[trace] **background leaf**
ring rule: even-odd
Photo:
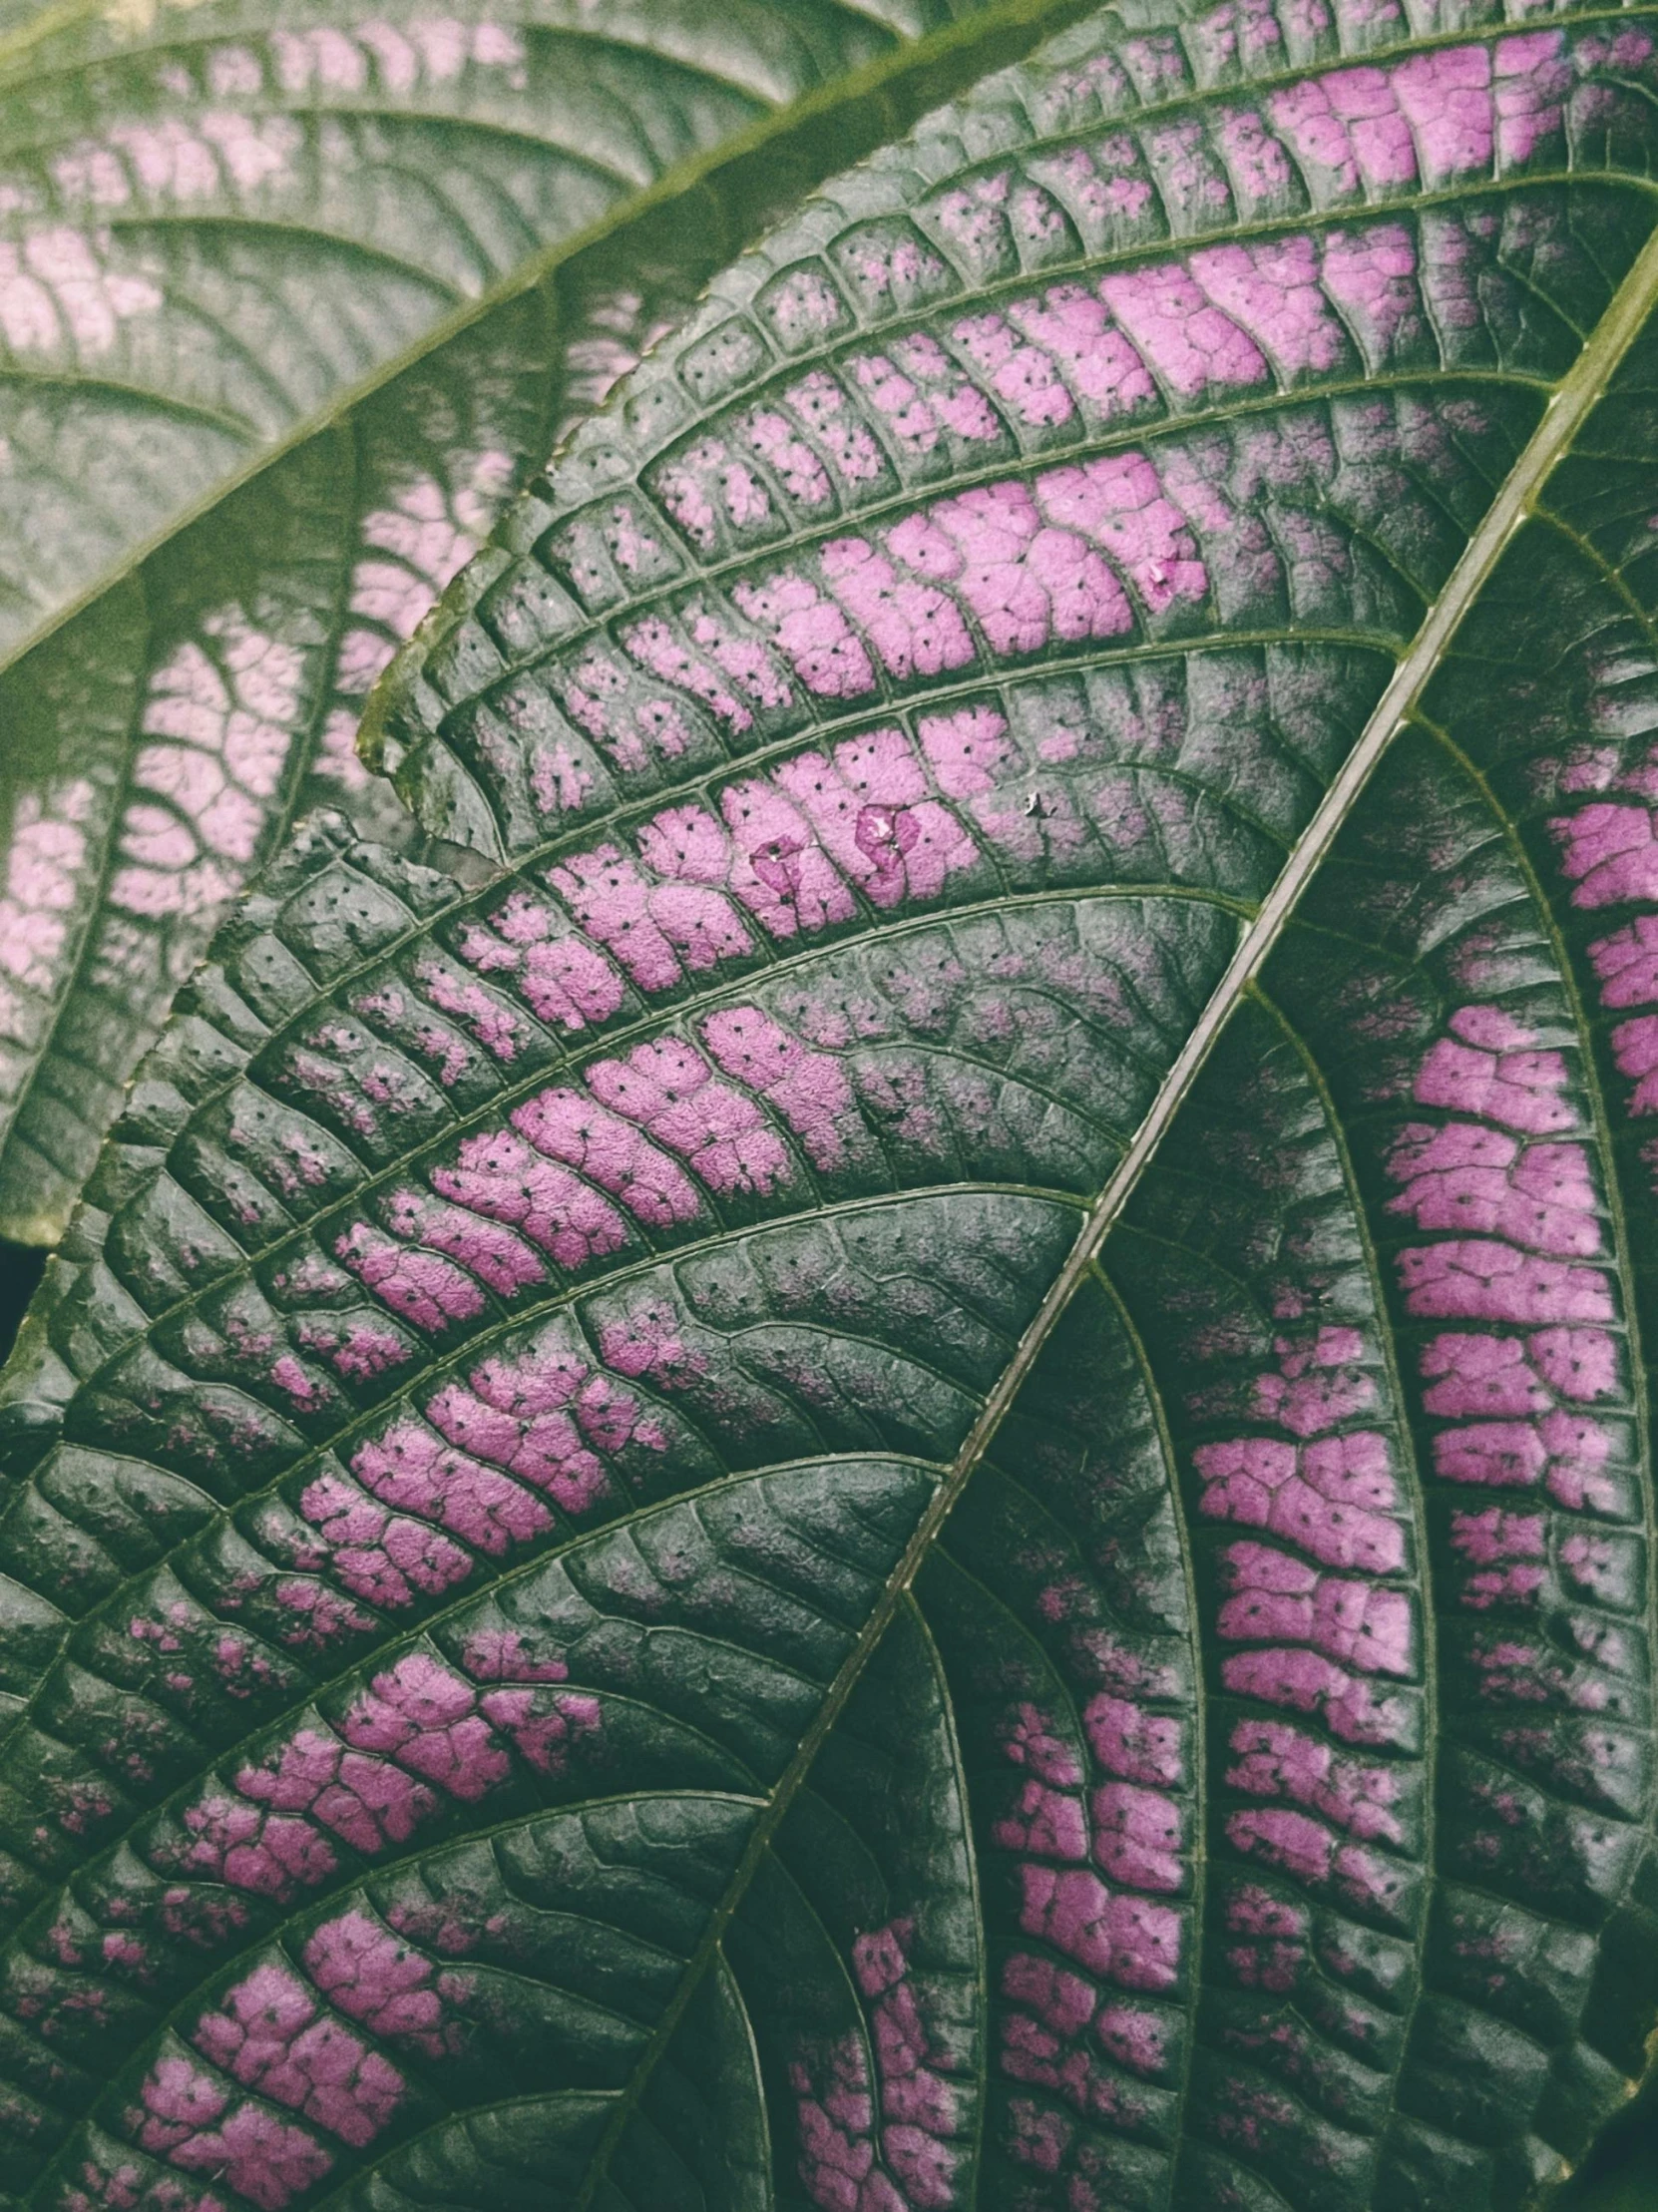
[[[1650,1403],[1654,816],[1652,30],[1638,13],[1494,26],[1296,10],[1096,20],[829,188],[746,258],[534,489],[392,673],[374,727],[425,828],[491,862],[475,883],[316,827],[243,900],[147,1065],[9,1374],[0,1827],[15,1924],[2,2002],[18,2201],[690,2208],[1514,2207],[1553,2188],[1643,2077],[1658,1981],[1652,1842]]]
[[[851,6],[836,0],[663,0],[594,9],[565,0],[489,9],[207,6],[116,0],[108,9],[48,8],[0,33],[0,806],[6,849],[0,900],[0,1234],[48,1243],[58,1236],[135,1063],[231,894],[304,809],[325,797],[394,835],[398,810],[362,774],[350,742],[367,684],[550,445],[766,217],[839,162],[1070,9],[944,0]]]

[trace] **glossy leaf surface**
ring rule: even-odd
[[[1562,2175],[1642,2071],[1658,1982],[1652,1818],[1648,1320],[1658,1006],[1653,29],[1638,10],[1506,23],[1304,6],[1097,19],[809,203],[574,442],[387,680],[375,726],[425,827],[493,859],[479,888],[319,830],[244,902],[151,1059],[11,1376],[0,1826],[15,1925],[2,2000],[14,2198],[31,2206],[819,2207],[819,2212],[1519,2206]]]
[[[1029,45],[1040,4],[662,0],[592,8],[572,0],[512,0],[505,7],[115,3],[18,11],[0,20],[0,1234],[47,1242],[59,1235],[134,1067],[233,892],[308,806],[347,801],[382,835],[397,811],[364,777],[350,745],[367,687],[556,436],[677,314],[763,216],[992,59]]]

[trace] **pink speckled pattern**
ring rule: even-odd
[[[864,2039],[855,2032],[826,2047],[803,2048],[789,2065],[789,2084],[796,2101],[800,2179],[810,2201],[824,2212],[939,2212],[957,2202],[955,2179],[964,2162],[965,2101],[959,2059],[949,2052],[949,2038],[930,2023],[927,1986],[911,1969],[915,1923],[902,1918],[853,1939],[851,1967],[866,2009],[875,2076],[872,2082]]]
[[[1263,1533],[1223,1545],[1217,1555],[1222,1682],[1247,1701],[1313,1717],[1340,1743],[1400,1754],[1414,1742],[1411,1710],[1386,1685],[1417,1678],[1419,1659],[1413,1597],[1396,1580],[1409,1566],[1408,1515],[1385,1432],[1359,1425],[1381,1410],[1376,1347],[1359,1327],[1287,1322],[1273,1343],[1273,1360],[1248,1389],[1257,1433],[1194,1448],[1198,1516]],[[1262,1717],[1239,1721],[1229,1732],[1227,1786],[1258,1802],[1225,1817],[1225,1835],[1235,1851],[1302,1888],[1337,1897],[1362,1912],[1389,1911],[1400,1878],[1371,1845],[1403,1840],[1386,1809],[1410,1783],[1410,1766],[1365,1762],[1295,1721]]]
[[[379,1673],[347,1707],[335,1728],[302,1723],[259,1760],[240,1768],[230,1789],[211,1787],[185,1811],[172,1861],[179,1872],[284,1902],[329,1880],[339,1869],[339,1844],[368,1859],[401,1845],[437,1816],[445,1800],[473,1804],[508,1781],[515,1751],[540,1772],[562,1771],[576,1746],[599,1735],[602,1723],[599,1701],[583,1693],[507,1683],[485,1687],[417,1649]]]
[[[1182,1907],[1189,1840],[1179,1799],[1165,1786],[1186,1781],[1183,1724],[1136,1695],[1099,1692],[1086,1704],[1083,1738],[1074,1740],[1056,1715],[1027,1701],[1011,1713],[1001,1735],[1003,1757],[1015,1770],[1003,1815],[992,1824],[991,1841],[1013,1864],[1018,1934],[1001,1967],[998,2026],[1002,2075],[1096,2122],[1128,2122],[1135,2106],[1134,2077],[1160,2080],[1167,2070],[1172,2022],[1156,2004],[1179,1986],[1186,1935]]]
[[[1582,1113],[1573,1095],[1564,1056],[1496,1006],[1469,1005],[1453,1011],[1415,1076],[1415,1099],[1451,1118],[1404,1124],[1388,1156],[1388,1170],[1398,1189],[1389,1208],[1435,1238],[1401,1250],[1397,1263],[1407,1311],[1415,1318],[1449,1325],[1431,1335],[1420,1357],[1427,1412],[1436,1417],[1432,1466],[1443,1482],[1505,1491],[1527,1491],[1570,1513],[1620,1513],[1621,1491],[1608,1467],[1613,1441],[1591,1408],[1620,1385],[1622,1344],[1608,1328],[1619,1315]],[[1489,1601],[1490,1582],[1476,1579],[1472,1601]],[[1508,1586],[1521,1595],[1522,1572]]]

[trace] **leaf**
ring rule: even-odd
[[[473,886],[323,826],[297,839],[236,912],[151,1057],[9,1375],[0,1829],[10,1888],[7,2173],[18,2203],[889,2212],[1520,2206],[1560,2179],[1643,2074],[1658,1986],[1652,1811],[1649,1384],[1655,1013],[1654,33],[1638,10],[1511,26],[1299,7],[1202,17],[1103,14],[828,189],[737,266],[522,503],[388,677],[370,722],[427,831],[495,858]]]
[[[974,72],[1031,44],[1048,1],[618,0],[598,14],[579,0],[514,0],[503,9],[245,6],[117,0],[0,15],[0,772],[6,856],[0,909],[0,1235],[48,1243],[60,1233],[135,1065],[232,893],[307,807],[346,799],[377,834],[395,834],[398,811],[355,762],[351,739],[367,685],[550,445],[775,208]]]

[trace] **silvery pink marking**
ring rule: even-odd
[[[809,510],[824,508],[832,497],[827,474],[812,447],[800,436],[795,425],[775,409],[759,408],[747,417],[742,430],[752,451],[770,468],[791,500]]]
[[[436,1253],[402,1244],[363,1222],[357,1222],[336,1239],[335,1254],[377,1298],[426,1335],[440,1335],[456,1322],[474,1319],[485,1309],[485,1296],[468,1274]]]
[[[203,113],[193,125],[175,116],[146,123],[118,122],[107,129],[105,140],[81,140],[51,163],[53,179],[64,201],[85,201],[98,210],[129,208],[136,189],[148,198],[184,203],[219,198],[227,190],[239,198],[270,184],[287,185],[296,179],[295,159],[304,147],[304,131],[295,118],[271,114],[257,119],[227,108]],[[209,91],[222,98],[211,78],[225,80],[238,74],[231,58],[238,50],[220,49],[209,64]],[[258,64],[244,48],[238,54],[258,82]]]
[[[1149,367],[1178,398],[1191,400],[1212,386],[1255,386],[1268,379],[1267,363],[1250,335],[1214,303],[1183,262],[1173,261],[1105,277],[1099,287],[1113,314]]]
[[[1364,229],[1331,231],[1322,243],[1322,286],[1360,340],[1372,368],[1386,367],[1429,334],[1429,322],[1417,279],[1417,253],[1413,235],[1402,223],[1381,223]]]
[[[325,1358],[339,1375],[352,1380],[367,1379],[406,1363],[414,1356],[412,1343],[398,1331],[374,1317],[347,1317],[311,1312],[296,1315],[292,1333],[301,1350]]]
[[[901,730],[888,727],[785,761],[769,776],[727,786],[719,796],[723,823],[695,804],[666,809],[639,830],[639,852],[647,868],[685,895],[694,885],[700,896],[732,914],[721,885],[774,937],[784,939],[851,919],[858,910],[852,887],[878,909],[937,896],[950,876],[976,861],[976,848],[957,818],[932,795],[926,772]],[[608,860],[598,896],[631,899],[636,869]],[[641,951],[635,975],[645,974],[640,988],[659,989]],[[620,905],[606,915],[605,926],[620,929]]]
[[[1230,1935],[1243,1939],[1225,1952],[1226,1961],[1237,1981],[1245,1988],[1259,1988],[1280,1995],[1293,1989],[1307,1963],[1310,1916],[1303,1907],[1289,1903],[1252,1883],[1235,1886],[1226,1899],[1225,1924]]]
[[[1022,1901],[1019,1926],[1030,1936],[1041,1939],[1095,1976],[1131,1990],[1159,1991],[1170,1989],[1177,1979],[1181,1944],[1181,1918],[1175,1911],[1124,1891],[1113,1893],[1089,1869],[1055,1868],[1026,1863],[1020,1868]]]
[[[1481,1512],[1456,1512],[1451,1515],[1451,1544],[1456,1552],[1474,1564],[1476,1570],[1463,1576],[1461,1602],[1476,1611],[1497,1603],[1521,1605],[1536,1595],[1546,1580],[1546,1517],[1540,1514],[1517,1514],[1493,1507]],[[1574,1548],[1592,1541],[1576,1536],[1564,1548],[1578,1561],[1587,1553]]]
[[[471,922],[461,929],[458,957],[482,974],[498,974],[515,985],[538,1018],[552,1027],[574,1033],[614,1016],[625,998],[627,988],[618,967],[574,929],[567,914],[525,889],[516,889],[486,923]]]
[[[741,734],[752,728],[753,714],[732,689],[722,670],[688,651],[662,618],[652,616],[624,631],[622,641],[630,658],[649,673],[696,696],[732,733]]]
[[[1218,142],[1243,213],[1268,212],[1287,200],[1291,178],[1290,164],[1282,143],[1269,132],[1261,115],[1253,109],[1224,110],[1218,119]]]
[[[331,1474],[317,1478],[301,1495],[301,1512],[327,1547],[322,1558],[339,1582],[357,1596],[381,1609],[396,1610],[415,1602],[417,1593],[435,1597],[469,1576],[473,1562],[459,1547],[424,1522],[396,1515]]]
[[[516,28],[485,21],[470,25],[448,16],[421,16],[394,25],[376,20],[355,27],[348,33],[328,26],[301,32],[275,31],[269,42],[279,84],[287,94],[360,94],[368,87],[368,63],[372,57],[385,90],[401,95],[423,83],[431,89],[457,82],[469,68],[501,69],[514,90],[527,85],[524,39]]]
[[[986,312],[965,319],[953,327],[952,336],[974,363],[997,398],[1019,420],[1034,428],[1055,427],[1072,419],[1076,412],[1075,402],[1054,356],[1038,344],[1032,343],[1000,314]]]
[[[1109,2001],[1099,2010],[1099,1984],[1152,1992],[1170,1989],[1178,1973],[1182,1927],[1179,1913],[1136,1892],[1167,1895],[1182,1886],[1182,1820],[1177,1802],[1154,1784],[1179,1782],[1183,1773],[1180,1724],[1123,1697],[1100,1692],[1083,1713],[1089,1748],[1104,1778],[1084,1796],[1084,1770],[1077,1751],[1035,1704],[1022,1705],[1003,1738],[1005,1754],[1025,1775],[1007,1813],[992,1826],[993,1843],[1019,1860],[1023,1931],[1057,1948],[1073,1965],[1063,1968],[1017,1951],[1004,1967],[1000,2066],[1011,2079],[1051,2089],[1085,2112],[1111,2113],[1119,2090],[1082,2035],[1089,2026],[1110,2055],[1137,2071],[1157,2073],[1162,2066],[1163,2028],[1156,2015]]]
[[[1365,1764],[1333,1749],[1305,1730],[1285,1722],[1248,1719],[1236,1723],[1227,1742],[1235,1760],[1224,1776],[1228,1787],[1263,1800],[1288,1800],[1360,1839],[1402,1844],[1406,1834],[1393,1808],[1403,1793],[1406,1778],[1396,1766]],[[1260,1814],[1241,1817],[1259,1822]]]
[[[364,515],[359,533],[363,550],[352,570],[349,612],[373,628],[348,628],[341,641],[334,684],[344,697],[354,700],[365,696],[400,642],[404,642],[487,535],[514,476],[513,456],[502,448],[450,455],[448,488],[427,472],[415,472],[391,492],[390,504]]]
[[[819,554],[823,573],[841,607],[854,620],[890,674],[900,677],[931,676],[969,664],[976,651],[955,600],[937,587],[897,572],[892,561],[862,539],[851,538],[829,541]]]
[[[562,695],[567,711],[626,774],[644,769],[653,753],[665,761],[678,758],[691,742],[691,734],[677,701],[659,692],[640,692],[625,662],[597,643],[589,646],[587,659],[562,678]]]
[[[405,1185],[387,1194],[382,1218],[394,1236],[408,1242],[419,1242],[458,1261],[474,1277],[503,1298],[510,1298],[526,1286],[546,1280],[546,1270],[530,1247],[509,1228],[481,1218],[459,1206],[441,1203]]]
[[[721,1196],[750,1190],[767,1195],[791,1176],[788,1153],[753,1099],[717,1079],[701,1056],[678,1038],[666,1037],[637,1047],[623,1060],[597,1061],[586,1072],[587,1087],[602,1104],[639,1126],[686,1161],[704,1187]]]
[[[1107,422],[1156,403],[1156,385],[1125,333],[1113,325],[1101,297],[1074,282],[1052,287],[1042,295],[1010,302],[1007,315],[1032,349],[1055,365],[1066,390],[1080,400],[1097,420]]]
[[[1385,194],[1421,184],[1432,191],[1463,178],[1522,163],[1561,127],[1561,97],[1571,82],[1561,32],[1547,29],[1503,39],[1495,48],[1477,45],[1417,54],[1388,67],[1358,67],[1308,79],[1267,97],[1268,114],[1305,167],[1328,175],[1342,194]]]
[[[355,2148],[363,2148],[388,2124],[406,2090],[397,2068],[337,2022],[320,2015],[315,1993],[283,1965],[265,1964],[226,1991],[220,2011],[203,2014],[190,2036],[202,2053],[245,2087],[290,2107]]]
[[[843,387],[825,371],[815,370],[782,393],[784,405],[802,428],[811,434],[843,485],[852,490],[878,481],[887,467],[876,441],[860,419]]]
[[[811,2202],[829,2212],[940,2212],[955,2200],[954,2178],[962,2158],[951,2139],[962,2123],[957,2089],[944,2069],[955,2070],[924,2021],[908,1958],[914,1939],[914,1922],[902,1918],[853,1940],[853,1973],[868,2007],[878,2093],[872,2095],[862,2041],[850,2034],[825,2051],[804,2049],[789,2066],[802,2154],[798,2170]]]
[[[682,532],[704,553],[715,549],[728,527],[740,535],[747,529],[767,524],[773,513],[768,491],[744,459],[733,453],[721,438],[709,436],[701,439],[656,473],[656,487],[663,506]]]
[[[931,335],[919,332],[894,339],[886,352],[855,356],[849,365],[863,393],[881,416],[890,437],[917,459],[933,451],[947,432],[971,447],[997,445],[1004,437],[1003,424],[977,384]]]
[[[329,1879],[337,1864],[330,1835],[367,1857],[406,1841],[438,1808],[437,1792],[471,1803],[505,1780],[512,1765],[502,1739],[515,1744],[530,1763],[546,1770],[566,1759],[572,1743],[599,1730],[601,1713],[593,1698],[562,1692],[533,1705],[525,1692],[479,1688],[426,1653],[414,1650],[376,1676],[345,1713],[337,1734],[302,1725],[259,1766],[244,1766],[235,1777],[233,1797],[211,1790],[183,1816],[189,1840],[178,1853],[180,1869],[281,1901]]]
[[[265,2212],[281,2212],[291,2199],[323,2180],[332,2169],[333,2156],[306,2131],[246,2101],[229,2108],[232,2096],[219,2082],[185,2057],[165,2057],[154,2065],[140,2090],[140,2104],[126,2114],[127,2129],[142,2148],[185,2170],[209,2173]]]
[[[882,535],[881,546],[853,537],[829,541],[819,557],[831,600],[804,574],[790,568],[732,586],[736,604],[779,648],[809,691],[854,698],[875,687],[870,646],[892,675],[932,674],[969,664],[976,653],[962,610],[965,606],[994,654],[1035,652],[1050,638],[1071,641],[1119,636],[1134,624],[1118,570],[1127,573],[1147,610],[1161,614],[1175,598],[1200,602],[1208,581],[1184,514],[1165,497],[1156,472],[1143,453],[1131,453],[1044,472],[1030,484],[1014,479],[968,491],[918,510]]]
[[[1317,1569],[1274,1548],[1249,1541],[1228,1546],[1221,1555],[1222,1583],[1233,1591],[1221,1604],[1216,1628],[1223,1641],[1273,1641],[1301,1645],[1360,1672],[1410,1676],[1414,1665],[1414,1636],[1411,1601],[1407,1592],[1369,1582],[1320,1574]]]
[[[1600,800],[1549,824],[1560,846],[1562,873],[1575,884],[1572,905],[1589,910],[1617,904],[1658,905],[1658,844],[1651,807]],[[1617,1011],[1658,1008],[1658,915],[1638,912],[1628,924],[1591,943],[1588,949],[1603,1007]],[[1634,1119],[1658,1112],[1658,1015],[1634,1011],[1611,1032],[1612,1055],[1621,1075],[1631,1080],[1625,1107]]]
[[[616,844],[605,844],[554,869],[551,878],[581,927],[607,949],[638,989],[650,994],[674,988],[687,973],[701,973],[726,958],[739,958],[752,949],[748,933],[729,901],[704,886],[669,879],[653,881]]]
[[[1289,1432],[1284,1438],[1254,1436],[1201,1445],[1193,1451],[1193,1465],[1204,1486],[1199,1513],[1270,1532],[1322,1562],[1382,1574],[1397,1572],[1404,1560],[1403,1535],[1395,1515],[1400,1503],[1386,1439],[1379,1431],[1344,1429],[1343,1424],[1375,1404],[1375,1386],[1364,1370],[1365,1344],[1357,1329],[1323,1326],[1307,1341],[1287,1334],[1276,1340],[1277,1368],[1257,1378],[1253,1402],[1261,1420]]]
[[[510,1547],[533,1541],[552,1525],[552,1517],[539,1499],[501,1472],[485,1467],[411,1419],[397,1422],[360,1446],[351,1459],[352,1472],[369,1492],[386,1504],[423,1520],[439,1523],[476,1549],[499,1558]]]
[[[116,910],[141,918],[199,915],[219,906],[236,892],[258,850],[268,801],[276,790],[301,713],[305,659],[295,647],[253,628],[233,609],[207,616],[201,625],[202,640],[186,642],[153,673],[140,724],[145,737],[133,763],[134,792],[124,814],[109,897]]]
[[[1038,862],[1045,854],[1074,850],[1082,845],[1087,832],[1066,784],[1050,783],[1043,792],[1043,810],[1038,819],[1028,812],[1030,763],[1009,736],[1007,719],[992,705],[976,705],[918,718],[918,732],[928,764],[940,790],[972,819],[989,841],[1016,862]],[[1133,829],[1133,809],[1117,804],[1117,795],[1107,784],[1096,786],[1089,799],[1097,827],[1110,823],[1126,841],[1147,831],[1143,817]],[[1075,732],[1060,721],[1037,741],[1040,759],[1056,764],[1073,756],[1078,742]]]
[[[447,1383],[428,1401],[426,1416],[456,1448],[507,1471],[549,1497],[566,1513],[578,1517],[610,1494],[604,1459],[630,1446],[659,1453],[667,1448],[667,1434],[634,1393],[587,1362],[552,1333],[521,1357],[493,1356],[472,1370],[464,1383]]]
[[[838,1056],[811,1050],[758,1007],[741,1006],[710,1016],[699,1026],[714,1062],[731,1078],[764,1099],[794,1132],[812,1165],[826,1172],[842,1165],[848,1148],[843,1125],[855,1126],[851,1086]]]
[[[163,291],[148,276],[111,269],[104,260],[110,249],[109,231],[82,232],[66,224],[31,231],[21,240],[0,241],[0,334],[15,353],[67,352],[82,359],[97,359],[114,348],[123,323],[136,316],[153,313],[163,305]]]
[[[512,1066],[530,1037],[529,1026],[476,981],[459,977],[447,964],[428,956],[417,961],[416,976],[431,1003],[460,1022],[487,1052],[501,1065]],[[374,1010],[372,1000],[351,1000],[352,1011],[362,1015]],[[448,1054],[455,1049],[452,1045],[445,1048],[444,1072],[440,1080],[453,1081]]]
[[[1285,377],[1334,369],[1348,350],[1340,318],[1332,312],[1322,287],[1318,250],[1311,236],[1296,235],[1255,245],[1232,244],[1205,248],[1191,254],[1190,270],[1200,288],[1249,335]]]
[[[817,695],[838,698],[860,697],[875,690],[875,675],[867,652],[837,605],[824,599],[810,579],[787,569],[763,581],[740,579],[732,585],[732,598],[740,613],[764,634],[769,634],[805,688]]]
[[[1615,1319],[1616,1303],[1602,1259],[1604,1244],[1581,1119],[1568,1094],[1566,1062],[1494,1005],[1456,1009],[1416,1073],[1414,1099],[1459,1116],[1443,1123],[1406,1123],[1386,1162],[1399,1191],[1389,1207],[1442,1240],[1403,1250],[1398,1263],[1409,1311],[1418,1316],[1484,1325],[1436,1335],[1421,1354],[1425,1410],[1447,1422],[1433,1437],[1434,1469],[1443,1481],[1502,1488],[1544,1488],[1558,1506],[1610,1510],[1616,1494],[1604,1471],[1612,1440],[1597,1419],[1577,1408],[1616,1388],[1616,1350],[1603,1324]],[[1598,864],[1600,808],[1585,808],[1573,821],[1595,816],[1573,854],[1581,876]],[[1475,1580],[1468,1601],[1489,1603],[1490,1583]]]
[[[644,1378],[665,1391],[683,1388],[707,1372],[706,1356],[690,1350],[683,1341],[680,1317],[668,1299],[647,1297],[620,1319],[603,1323],[600,1335],[601,1354],[608,1367],[631,1379]]]
[[[591,1182],[616,1195],[637,1221],[663,1230],[695,1220],[702,1207],[695,1187],[673,1159],[646,1138],[632,1122],[587,1096],[569,1088],[545,1091],[512,1110],[510,1117],[516,1129],[542,1154],[579,1170]]]
[[[455,2049],[455,2028],[446,2018],[442,1977],[435,1982],[433,1964],[385,1925],[354,1908],[320,1926],[305,1944],[304,1967],[315,1986],[335,2008],[368,2026],[376,2035],[413,2048],[436,2060]]]
[[[1054,469],[1038,477],[1034,488],[1038,505],[1051,523],[1075,529],[1107,553],[1131,582],[1141,603],[1153,614],[1162,614],[1176,600],[1199,604],[1207,593],[1208,579],[1184,512],[1165,495],[1158,473],[1143,453],[1132,452]]]
[[[433,1186],[472,1214],[512,1223],[570,1272],[623,1246],[628,1231],[615,1206],[572,1168],[543,1156],[509,1130],[488,1132],[462,1139],[454,1165],[431,1169]]]
[[[0,1028],[15,1033],[25,1014],[21,992],[50,993],[77,901],[79,880],[88,862],[87,824],[94,814],[97,794],[89,778],[60,778],[39,791],[24,792],[17,801],[8,836],[4,894],[0,898]]]
[[[359,1637],[373,1630],[373,1618],[334,1590],[318,1582],[299,1578],[283,1578],[272,1583],[271,1594],[278,1609],[289,1617],[276,1631],[278,1640],[289,1647],[324,1649],[344,1636]]]
[[[1014,481],[968,491],[915,514],[885,534],[888,548],[915,572],[956,586],[994,654],[1012,657],[1035,652],[1053,638],[1067,643],[1116,637],[1132,629],[1133,615],[1116,571],[1078,533],[1047,524],[1027,485]]]
[[[824,2051],[797,2057],[789,2066],[789,2083],[796,2100],[796,2120],[801,2154],[796,2170],[810,2200],[824,2212],[910,2212],[887,2174],[875,2168],[874,2113],[867,2060],[861,2037],[850,2031]]]

